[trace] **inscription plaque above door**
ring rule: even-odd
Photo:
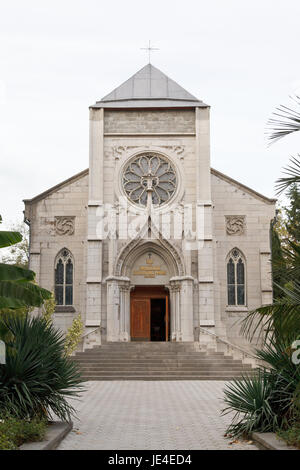
[[[145,263],[147,264],[139,266],[138,270],[133,271],[133,275],[139,275],[144,277],[145,278],[154,278],[157,276],[162,276],[166,275],[166,271],[161,269],[161,265],[154,265],[154,264],[151,253],[149,253],[147,257]]]
[[[162,257],[157,254],[153,252],[149,252],[142,255],[136,259],[132,267],[131,276],[133,284],[138,285],[166,285],[168,282],[170,277],[168,267]]]

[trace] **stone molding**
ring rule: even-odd
[[[55,313],[72,313],[76,312],[74,306],[64,306],[56,305],[55,309]]]

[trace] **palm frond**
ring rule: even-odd
[[[256,335],[264,338],[276,336],[280,339],[296,337],[300,334],[300,286],[296,283],[294,283],[293,290],[276,284],[276,286],[286,295],[282,298],[278,299],[272,304],[266,305],[249,312],[246,317],[242,320],[241,327],[241,333],[251,341]]]
[[[267,132],[268,140],[272,142],[276,141],[292,133],[300,130],[300,97],[297,95],[290,97],[293,102],[295,108],[283,105],[280,105],[273,114],[274,117],[269,120],[267,124]]]
[[[283,174],[288,175],[288,176],[280,178],[276,181],[276,185],[275,187],[277,195],[281,194],[284,191],[290,187],[295,184],[299,184],[300,182],[300,154],[298,154],[297,157],[293,156],[290,159],[290,164],[286,167],[284,167],[283,172]]]

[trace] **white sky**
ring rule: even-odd
[[[88,107],[123,82],[147,63],[147,54],[139,49],[146,46],[149,39],[161,50],[152,54],[152,63],[194,95],[211,105],[211,158],[212,166],[269,197],[274,197],[274,182],[279,176],[290,155],[299,152],[300,138],[297,134],[267,148],[264,137],[265,123],[279,103],[287,103],[289,94],[300,90],[299,29],[300,0],[253,0],[249,2],[237,0],[151,0],[106,1],[96,0],[12,0],[8,1],[0,0],[0,180],[1,196],[0,211],[6,224],[16,220],[22,220],[23,198],[30,198],[78,172],[88,167]]]

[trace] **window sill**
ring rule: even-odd
[[[246,306],[227,306],[225,309],[225,311],[230,312],[248,312],[248,307]]]
[[[74,307],[72,306],[56,306],[55,311],[55,313],[63,313],[72,312],[72,313],[76,311]]]

